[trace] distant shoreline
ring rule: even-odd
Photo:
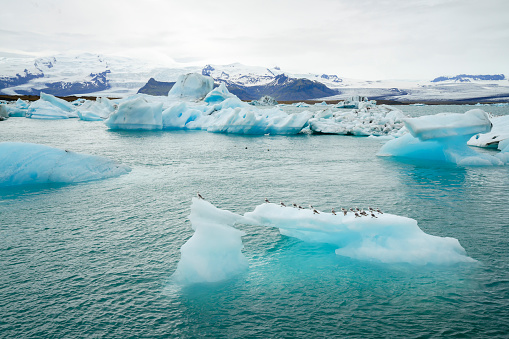
[[[375,99],[377,104],[396,105],[411,105],[415,104],[434,105],[475,105],[476,103],[485,104],[507,103],[507,100],[495,101],[488,101],[464,100],[455,100],[441,101],[437,100],[433,101],[405,101],[405,102],[393,100],[379,100]],[[30,95],[0,95],[0,100],[13,101],[20,99],[27,101],[35,101],[40,99],[40,96]],[[302,102],[312,105],[316,103],[325,102],[329,105],[334,105],[344,100],[329,100],[311,99],[309,100],[287,101],[277,101],[281,104],[290,104]],[[83,99],[95,101],[97,97],[95,96],[76,96],[68,96],[58,97],[69,102],[71,102],[81,98]],[[108,97],[108,99],[121,99],[117,97]]]

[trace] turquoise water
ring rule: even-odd
[[[69,185],[43,185],[0,189],[0,337],[23,337],[54,338],[69,337],[360,337],[507,337],[509,333],[509,167],[477,168],[394,160],[375,156],[383,142],[377,139],[319,135],[245,137],[197,132],[109,132],[102,123],[73,120],[51,121],[12,118],[0,123],[0,141],[34,142],[85,153],[106,156],[128,165],[133,169],[130,174],[113,179]],[[239,225],[247,234],[243,239],[250,267],[247,272],[227,282],[176,289],[169,282],[179,260],[179,249],[192,234],[188,219],[191,199],[198,191],[217,207],[239,213],[251,211],[266,198],[314,206],[322,210],[340,207],[377,205],[388,212],[416,219],[424,232],[443,237],[455,237],[477,263],[448,266],[417,266],[359,261],[335,255],[333,246],[306,243],[280,235],[276,229]],[[408,107],[410,114],[436,113],[437,107]],[[452,106],[446,110],[464,112],[466,107]]]

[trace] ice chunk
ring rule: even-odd
[[[70,103],[62,99],[56,97],[52,95],[41,92],[40,95],[40,99],[46,101],[50,103],[54,106],[59,108],[64,111],[70,113],[75,111],[75,106]],[[78,116],[73,116],[76,117]]]
[[[191,128],[188,124],[192,122],[198,120],[203,117],[203,111],[194,107],[189,106],[186,102],[177,102],[162,112],[162,123],[164,129],[200,129],[200,124],[196,124],[196,128]]]
[[[391,156],[447,162],[465,166],[483,166],[502,165],[507,162],[503,157],[479,153],[468,147],[466,141],[474,134],[483,131],[489,131],[491,124],[485,112],[476,109],[463,114],[447,113],[404,120],[405,124],[411,133],[388,142],[379,150],[378,156]]]
[[[120,104],[117,111],[111,114],[109,118],[104,123],[111,129],[147,130],[158,130],[162,129],[162,103],[150,103],[142,97],[137,97],[137,98],[125,101]]]
[[[470,136],[479,133],[485,133],[490,131],[492,125],[486,112],[479,109],[472,109],[463,114],[457,113],[443,113],[415,118],[410,118],[404,119],[405,126],[413,136],[423,141],[433,139],[467,135]]]
[[[75,117],[74,113],[62,110],[61,108],[54,105],[51,102],[40,99],[31,104],[26,113],[26,118],[37,119],[46,119],[50,120],[63,119],[67,119],[71,117]]]
[[[37,144],[8,142],[2,142],[0,145],[0,186],[9,186],[29,184],[54,183],[71,183],[103,179],[117,176],[128,173],[131,169],[127,166],[115,163],[114,161],[102,157],[77,153]]]
[[[29,103],[19,98],[18,98],[16,102],[16,108],[21,109],[27,109],[29,107]]]
[[[100,121],[108,118],[110,114],[114,112],[116,105],[111,102],[108,98],[103,98],[99,97],[94,101],[86,101],[80,105],[77,111],[78,115],[81,120],[92,121]]]
[[[223,101],[229,98],[236,97],[236,96],[230,93],[224,83],[221,83],[219,86],[208,93],[203,101],[209,104],[215,104]]]
[[[297,238],[307,242],[315,242],[331,244],[338,246],[336,254],[363,260],[378,261],[386,263],[406,263],[419,265],[432,264],[452,264],[460,262],[474,262],[475,260],[467,256],[465,251],[457,239],[430,235],[423,232],[418,226],[416,220],[386,213],[382,214],[376,213],[376,218],[363,216],[358,218],[350,211],[345,217],[342,212],[335,215],[328,213],[315,214],[310,210],[291,208],[268,203],[257,206],[254,211],[245,214],[246,222],[279,228],[281,234]]]
[[[189,217],[192,227],[195,231],[193,235],[181,248],[181,257],[173,277],[176,282],[182,284],[188,284],[204,282],[215,282],[229,279],[242,272],[248,268],[248,261],[242,253],[243,244],[241,238],[245,233],[233,227],[233,225],[243,220],[242,216],[226,211],[218,209],[206,201],[193,197],[191,208],[191,213]]]
[[[189,103],[180,102],[170,107],[163,112],[163,129],[199,129],[217,133],[252,134],[256,135],[271,134],[295,134],[300,132],[306,125],[312,113],[306,111],[296,114],[288,114],[279,108],[267,109],[259,109],[241,101],[234,96],[214,105],[206,106],[193,105]]]
[[[491,118],[491,122],[493,126],[490,132],[482,134],[478,134],[471,137],[467,144],[472,146],[485,147],[491,147],[496,148],[501,141],[509,139],[509,115],[504,116],[500,116]]]
[[[398,136],[403,126],[404,114],[399,110],[386,105],[382,105],[373,108],[367,107],[360,109],[355,109],[347,112],[341,111],[334,112],[330,109],[316,114],[315,117],[309,120],[310,130],[316,133],[364,136],[388,136],[386,135]]]
[[[299,133],[307,124],[309,119],[313,114],[307,111],[296,114],[288,114],[279,108],[267,109],[263,110],[252,107],[246,108],[224,109],[213,114],[213,120],[208,121],[207,131],[212,132],[259,135],[268,134],[280,134],[287,135]]]
[[[171,89],[168,94],[169,97],[185,98],[190,99],[203,99],[213,88],[213,79],[210,77],[195,73],[190,73],[188,74],[179,76],[175,84]]]
[[[278,102],[272,97],[267,95],[262,97],[261,96],[260,100],[254,100],[249,103],[250,105],[257,106],[273,106],[278,105]]]

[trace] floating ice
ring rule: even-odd
[[[250,105],[257,106],[273,106],[278,105],[278,102],[273,97],[269,96],[264,96],[259,99],[261,100],[254,100],[249,103]]]
[[[486,113],[476,108],[463,114],[445,113],[417,118],[405,119],[404,122],[410,133],[386,143],[380,150],[378,156],[392,156],[446,162],[464,166],[483,166],[502,165],[507,162],[505,155],[499,154],[494,156],[487,154],[480,154],[467,146],[467,141],[473,134],[490,131],[491,123]]]
[[[229,98],[235,97],[235,95],[231,94],[224,83],[221,83],[218,87],[209,92],[204,99],[204,103],[205,102],[209,104],[215,104],[223,101]]]
[[[191,73],[179,76],[175,84],[168,93],[168,97],[178,98],[197,99],[203,99],[213,88],[213,79],[210,77],[195,73]]]
[[[0,145],[0,186],[9,186],[29,184],[54,183],[71,183],[103,179],[117,176],[128,173],[131,169],[127,166],[118,164],[111,160],[97,156],[81,154],[37,144],[8,142],[2,142]]]
[[[408,118],[404,120],[405,125],[413,136],[423,141],[434,139],[471,135],[479,133],[485,133],[490,131],[492,125],[486,112],[479,109],[472,109],[463,114],[457,113],[441,113],[434,115],[423,116],[418,118]]]
[[[75,110],[75,106],[70,103],[62,99],[56,97],[52,95],[41,92],[40,95],[40,99],[46,101],[50,103],[54,106],[59,108],[64,111],[73,114],[68,116],[70,117],[77,117],[75,113],[73,113]]]
[[[356,95],[348,98],[345,100],[337,103],[334,107],[337,108],[347,108],[360,109],[369,107],[373,107],[376,105],[376,101],[372,100],[370,100],[366,97]]]
[[[326,213],[315,214],[310,210],[305,210],[268,203],[257,206],[253,212],[246,213],[242,216],[217,208],[203,200],[194,198],[192,202],[190,220],[195,233],[181,248],[181,259],[173,276],[177,283],[186,284],[205,282],[215,282],[228,279],[246,270],[249,264],[241,251],[243,247],[241,238],[245,233],[232,227],[236,224],[247,224],[278,228],[283,235],[295,237],[304,241],[331,244],[337,246],[336,254],[361,260],[376,261],[387,263],[407,263],[415,265],[437,264],[444,265],[476,261],[466,255],[464,248],[460,245],[457,239],[426,234],[419,228],[416,220],[386,213],[382,214],[376,212],[376,218],[363,216],[358,218],[351,211],[347,215]]]
[[[462,262],[474,262],[475,260],[467,256],[465,250],[459,243],[457,239],[430,235],[423,232],[418,226],[416,220],[386,213],[382,214],[376,213],[376,218],[363,216],[358,218],[351,211],[345,216],[341,212],[336,215],[329,213],[314,214],[311,210],[291,208],[269,203],[257,206],[253,212],[248,212],[244,216],[249,223],[279,228],[281,234],[297,238],[307,242],[327,243],[338,246],[336,254],[362,260],[379,261],[385,263],[406,263],[418,265],[435,264],[452,264]]]
[[[78,108],[77,112],[81,120],[90,121],[99,121],[109,118],[110,114],[114,112],[116,105],[111,102],[108,98],[103,98],[99,97],[94,101],[86,101],[82,103]]]
[[[26,113],[26,118],[37,119],[45,119],[52,120],[63,119],[67,119],[74,116],[74,114],[70,114],[70,112],[62,110],[60,107],[55,106],[50,102],[40,99],[31,104]]]
[[[27,102],[19,98],[18,98],[16,102],[16,108],[21,109],[26,109],[28,108],[30,104]]]
[[[186,284],[204,282],[215,282],[228,279],[248,269],[248,261],[242,253],[243,244],[241,238],[245,233],[232,227],[233,225],[242,221],[244,217],[227,211],[218,209],[204,200],[193,198],[191,209],[190,219],[192,227],[195,231],[194,235],[181,247],[181,258],[173,277],[177,283]]]
[[[260,135],[267,134],[297,134],[306,126],[309,119],[313,114],[309,112],[303,112],[296,114],[288,114],[279,108],[265,109],[259,109],[241,101],[236,96],[225,100],[215,105],[205,106],[194,105],[182,102],[174,105],[163,112],[163,129],[176,129],[207,130],[208,132],[242,134]]]
[[[491,118],[491,122],[493,126],[490,132],[486,133],[480,134],[475,135],[468,140],[467,144],[472,146],[485,147],[491,147],[496,148],[501,141],[509,139],[509,115],[505,116],[500,116]]]
[[[491,123],[486,113],[481,110],[475,109],[462,114],[446,113],[418,118],[406,119],[405,124],[412,135],[406,135],[399,140],[397,139],[389,142],[380,149],[379,155],[390,155],[431,160],[435,160],[453,163],[460,165],[486,166],[497,165],[502,165],[506,162],[498,154],[494,156],[479,153],[467,146],[467,140],[474,134],[489,131],[491,127]]]
[[[316,133],[331,134],[353,135],[360,136],[384,136],[389,135],[398,136],[403,126],[404,115],[401,111],[386,105],[382,105],[373,108],[367,107],[360,109],[355,109],[347,112],[341,111],[334,112],[330,109],[324,111],[316,114],[315,117],[309,120],[310,130]]]
[[[122,102],[116,111],[111,114],[107,120],[105,120],[105,124],[111,129],[145,130],[158,130],[162,129],[162,103],[150,103],[142,97],[136,97],[136,98]]]

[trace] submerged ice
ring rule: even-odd
[[[30,184],[53,183],[71,183],[103,179],[122,175],[127,173],[131,170],[128,166],[119,164],[111,160],[104,157],[82,154],[38,144],[10,142],[2,142],[0,145],[0,186],[10,186]]]
[[[406,263],[414,265],[447,265],[464,262],[476,262],[469,257],[457,239],[426,234],[418,226],[416,220],[386,213],[377,213],[372,217],[357,217],[351,212],[334,214],[321,212],[317,214],[310,210],[288,207],[267,203],[257,206],[254,211],[246,213],[242,216],[228,211],[222,210],[203,200],[194,198],[192,202],[190,220],[195,233],[181,248],[181,259],[173,276],[175,281],[182,284],[222,281],[238,275],[247,269],[248,263],[241,251],[243,247],[241,237],[246,234],[232,226],[239,224],[253,225],[278,228],[281,234],[299,239],[306,242],[331,244],[337,247],[336,254],[360,260],[377,261],[384,263]]]

